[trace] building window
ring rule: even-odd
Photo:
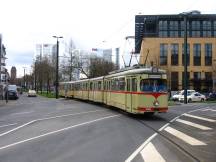
[[[167,21],[159,21],[159,37],[168,37],[168,26]]]
[[[190,44],[187,44],[187,65],[191,64],[190,63]],[[182,44],[182,64],[184,67],[184,60],[185,62],[184,55],[184,44]]]
[[[169,28],[171,30],[178,30],[178,21],[170,21]]]
[[[193,46],[193,50],[194,62],[194,66],[200,66],[201,64],[201,45],[199,44],[194,44]]]
[[[193,21],[191,22],[192,26],[192,37],[200,37],[200,21]]]
[[[211,37],[211,21],[203,21],[203,37]]]
[[[212,72],[205,72],[205,80],[204,85],[205,83],[205,89],[203,89],[207,92],[208,92],[212,91],[213,83],[212,76]]]
[[[173,91],[177,91],[178,89],[178,72],[171,72],[171,90]]]
[[[170,35],[168,36],[173,37],[178,37],[178,21],[170,21],[169,24]]]
[[[191,22],[192,26],[192,30],[200,30],[200,21],[193,21]]]
[[[171,65],[178,65],[178,58],[179,48],[178,44],[171,44]]]
[[[214,37],[216,37],[216,21],[214,21],[213,28],[214,33]]]
[[[168,37],[168,31],[159,31],[159,37]]]
[[[200,91],[201,89],[201,72],[194,72],[194,76],[193,83],[194,88],[196,91]]]
[[[168,49],[168,44],[160,44],[160,65],[167,65],[167,61]]]
[[[205,65],[210,66],[212,65],[212,44],[208,43],[209,44],[205,44]]]
[[[178,37],[178,31],[170,31],[170,37]]]
[[[168,28],[167,21],[159,21],[159,30],[168,30]]]

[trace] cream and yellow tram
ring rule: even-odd
[[[72,87],[74,87],[73,93],[73,97],[76,98],[94,101],[95,102],[100,102],[112,106],[119,108],[130,113],[137,114],[145,114],[143,113],[153,114],[156,112],[167,112],[168,108],[168,96],[166,83],[167,81],[167,76],[165,71],[163,70],[151,67],[149,68],[140,67],[135,69],[124,70],[113,72],[109,75],[101,77],[90,79],[83,80],[72,82],[65,82],[62,84],[68,84]]]

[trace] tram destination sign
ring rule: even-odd
[[[151,75],[153,74],[149,75],[149,78],[156,79],[160,79],[161,77],[161,75]]]

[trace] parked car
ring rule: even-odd
[[[36,97],[37,95],[35,90],[29,90],[28,93],[28,97]]]
[[[178,91],[175,95],[172,96],[172,100],[175,101],[180,101],[180,99],[183,95],[184,97],[184,90],[180,90],[182,91]],[[187,93],[188,95],[195,92],[195,90],[187,90]]]
[[[200,92],[194,92],[196,93],[191,93],[187,95],[187,102],[189,103],[190,102],[194,102],[199,101],[200,102],[201,101],[202,102],[206,100],[206,99],[205,95],[198,93]],[[184,100],[184,96],[180,97],[180,102],[183,102]]]
[[[206,98],[207,101],[212,101],[216,100],[216,93],[215,92],[213,93],[209,93],[209,94]]]
[[[8,85],[7,90],[8,95],[8,99],[18,99],[19,98],[18,94],[17,87],[16,85]]]

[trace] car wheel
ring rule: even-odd
[[[204,102],[204,99],[202,97],[201,102]]]
[[[193,101],[190,99],[189,98],[188,103],[191,103]]]

